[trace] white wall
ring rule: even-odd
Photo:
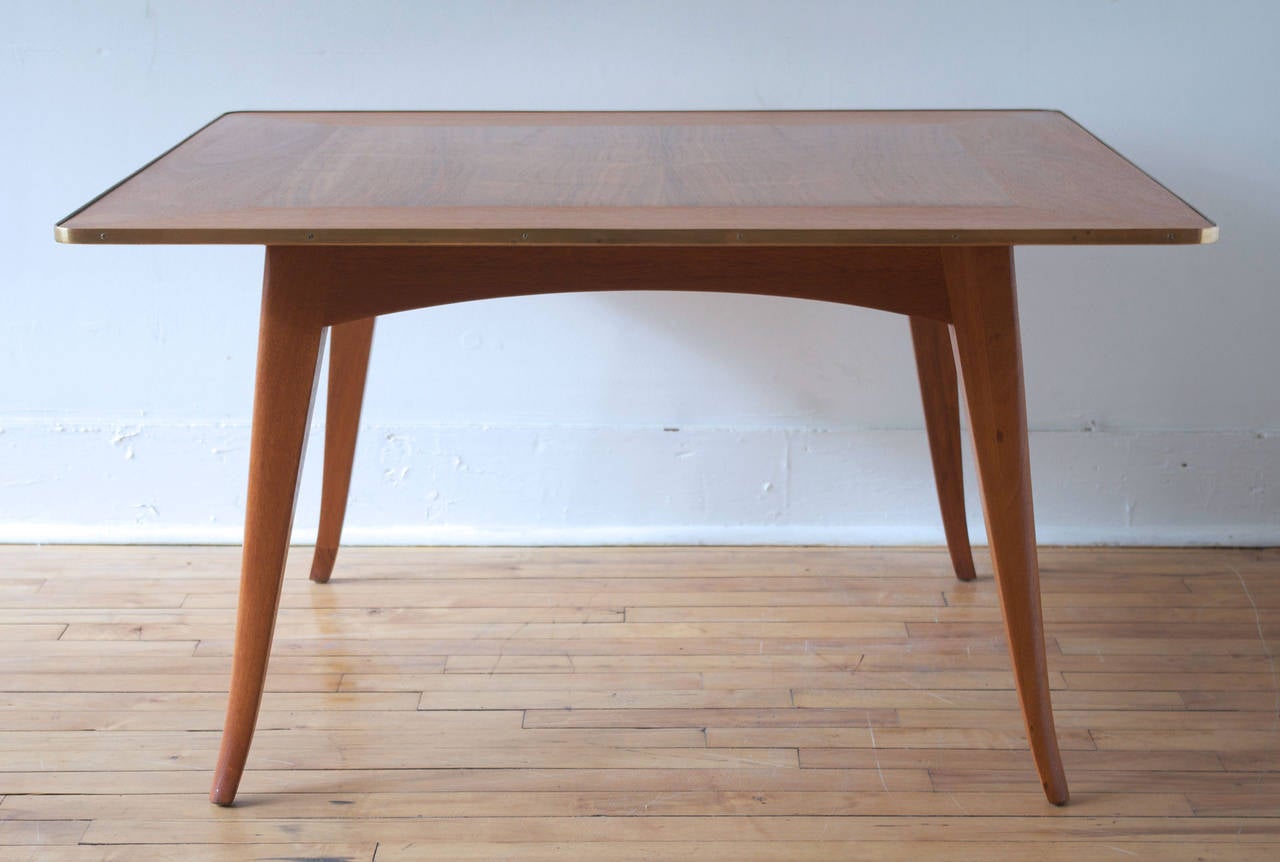
[[[1213,247],[1018,250],[1039,533],[1043,541],[1280,543],[1280,284],[1280,51],[1280,4],[1269,2],[832,2],[393,3],[389,2],[2,2],[0,15],[0,540],[236,541],[242,514],[261,248],[57,247],[52,223],[223,110],[250,108],[585,109],[1056,107],[1066,111],[1219,222],[1223,238]],[[721,541],[940,542],[905,320],[880,313],[763,298],[631,293],[506,300],[404,314],[379,322],[347,535],[354,541]],[[312,457],[303,486],[298,538],[314,528],[319,457]],[[982,533],[970,480],[971,526]]]

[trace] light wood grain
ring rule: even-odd
[[[574,292],[645,290],[733,293],[825,301],[860,306],[939,320],[950,319],[939,252],[933,248],[789,247],[728,248],[714,247],[634,248],[607,246],[585,247],[309,247],[287,246],[275,250],[288,256],[325,300],[325,322],[337,324],[393,312],[474,300]]]
[[[330,329],[330,363],[327,395],[321,511],[310,579],[320,583],[328,582],[334,565],[341,537],[349,490],[375,322],[373,316],[336,325]]]
[[[767,605],[736,603],[784,581],[806,584],[809,604],[783,606],[795,628],[857,620],[862,605],[942,625],[997,608],[990,564],[979,548],[977,582],[955,583],[946,549],[739,548],[347,549],[337,586],[308,582],[309,558],[295,553],[282,585],[283,627],[299,627],[310,612],[342,625],[344,638],[292,638],[272,661],[240,804],[229,811],[204,802],[221,726],[238,558],[235,548],[0,548],[0,585],[38,576],[50,594],[80,597],[75,606],[45,608],[47,625],[172,613],[166,641],[3,639],[0,669],[11,690],[0,697],[0,861],[320,858],[383,859],[736,859],[1073,860],[1098,858],[1268,860],[1280,853],[1280,681],[1267,628],[1280,616],[1280,595],[1254,587],[1276,569],[1274,551],[1042,549],[1047,665],[1054,698],[1074,799],[1062,810],[1046,805],[1025,751],[1026,737],[1004,639],[868,637],[855,630],[816,639],[775,636]],[[486,631],[557,605],[570,610],[592,590],[624,596],[631,580],[652,581],[649,591],[630,594],[652,618],[601,624],[578,614],[555,637],[494,639]],[[1210,609],[1255,612],[1232,568],[1249,582],[1260,626],[1245,645],[1231,615],[1210,624],[1175,615],[1153,630],[1132,632],[1134,614],[1159,616],[1190,595]],[[698,621],[742,625],[739,638],[629,637],[616,629]],[[179,587],[177,609],[114,605],[160,583]],[[27,593],[0,590],[0,629],[22,629]],[[1098,636],[1058,641],[1077,613],[1097,615]],[[332,686],[338,679],[396,690],[347,692],[279,689]],[[208,608],[183,615],[186,572]],[[451,627],[452,639],[425,639],[407,621]],[[531,606],[514,589],[521,583],[553,601]]]
[[[229,804],[235,795],[253,735],[265,681],[304,452],[311,408],[319,375],[323,328],[323,307],[303,280],[275,250],[267,251],[259,334],[244,543],[236,625],[236,650],[232,670],[226,724],[210,797],[214,803]]]
[[[856,842],[866,840],[965,843],[990,841],[996,823],[1004,841],[1028,843],[1053,839],[1079,844],[1079,851],[1100,840],[1163,843],[1173,840],[1212,843],[1229,835],[1231,844],[1280,844],[1280,832],[1269,818],[1059,817],[974,818],[957,807],[955,816],[779,816],[761,815],[715,818],[671,816],[564,817],[503,817],[337,820],[307,820],[307,832],[320,842],[379,840],[389,842],[488,841],[493,843],[620,842],[647,841],[659,834],[664,841],[716,842],[740,840],[745,833],[762,842],[811,841],[816,834],[828,841]],[[82,837],[85,843],[209,843],[220,840],[230,843],[286,843],[299,832],[299,820],[263,817],[232,831],[218,821],[165,820],[142,817],[129,819],[92,821]]]
[[[763,843],[748,841],[596,841],[576,843],[488,842],[432,841],[288,844],[289,860],[377,860],[381,862],[419,862],[424,859],[458,860],[464,862],[519,859],[523,862],[649,862],[655,859],[707,859],[752,862],[793,862],[797,859],[837,862],[863,858],[895,862],[1014,862],[1025,859],[1026,846],[993,842],[910,842],[870,840]],[[37,853],[31,848],[0,848],[0,862],[169,862],[174,859],[228,859],[237,862],[279,862],[282,844],[239,843],[221,853],[192,856],[190,844],[136,844],[61,846],[42,845]],[[1133,857],[1171,862],[1204,862],[1221,858],[1237,862],[1272,862],[1280,844],[1256,843],[1232,848],[1229,855],[1220,855],[1220,844],[1182,841],[1177,843],[1112,840],[1104,851],[1121,858]],[[1035,858],[1044,862],[1079,862],[1082,847],[1078,842],[1036,842]]]
[[[100,243],[448,243],[834,244],[1199,243],[1216,238],[1214,225],[1059,111],[828,111],[631,113],[389,113],[246,112],[225,114],[58,225],[60,241]]]
[[[1066,804],[1069,795],[1055,733],[1046,660],[1032,500],[1026,413],[1012,248],[967,248],[943,250],[943,260],[953,317],[956,348],[964,380],[987,529],[1015,678],[1031,747],[1046,795],[1056,805]]]
[[[910,324],[931,458],[946,540],[956,576],[960,581],[973,581],[976,577],[969,538],[963,486],[963,467],[961,447],[959,393],[950,326],[945,322],[912,316]]]

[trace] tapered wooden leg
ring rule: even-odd
[[[936,486],[947,544],[956,577],[964,582],[976,579],[966,519],[960,434],[959,394],[949,325],[927,318],[911,317],[910,322],[928,437]]]
[[[1032,752],[1047,797],[1053,804],[1064,805],[1069,797],[1055,730],[1047,674],[1032,501],[1026,415],[1012,251],[1008,246],[943,249],[944,270],[970,415],[987,528],[1016,681]]]
[[[330,358],[325,433],[324,464],[319,527],[310,578],[317,583],[327,583],[333,569],[340,541],[347,503],[375,319],[370,317],[332,326],[330,333]]]
[[[290,535],[297,488],[315,386],[323,332],[322,310],[307,283],[274,248],[267,248],[255,387],[245,531],[230,696],[219,756],[210,797],[215,804],[228,805],[233,802],[250,747],[261,701]]]

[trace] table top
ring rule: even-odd
[[[1059,111],[508,112],[239,112],[224,114],[58,224],[55,238],[70,243],[401,244],[968,244],[1167,244],[1212,242],[1218,229],[1197,211]]]

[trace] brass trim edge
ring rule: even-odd
[[[1190,245],[1214,243],[1218,237],[1218,227],[1212,223],[1203,228],[1075,229],[940,230],[930,229],[781,230],[667,229],[656,230],[544,229],[426,229],[404,228],[266,229],[242,228],[147,228],[67,227],[60,223],[55,228],[55,237],[60,243],[77,244],[368,245],[606,245],[816,246],[905,245],[938,246],[963,245]]]

